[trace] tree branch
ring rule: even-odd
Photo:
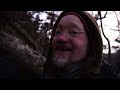
[[[109,52],[108,50],[109,57],[107,58],[109,59],[109,63],[111,63],[111,52],[110,43],[109,39],[105,36],[103,29],[102,21],[101,12],[102,11],[98,11],[99,16],[100,14],[100,19],[101,27],[103,35],[107,41],[108,43]]]
[[[119,20],[116,12],[114,11],[115,14],[117,19],[118,25],[118,30],[120,34],[119,25]]]
[[[12,22],[7,23],[13,28],[20,34],[24,37],[26,38],[23,38],[29,42],[27,43],[29,43],[37,50],[39,50],[39,47],[38,47],[36,42],[31,38],[29,34],[27,34],[27,32],[22,28],[21,27],[17,22],[12,23],[14,22]]]

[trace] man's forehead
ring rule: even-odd
[[[73,21],[82,23],[80,19],[75,15],[74,15],[70,14],[72,15],[67,15],[63,17],[62,18],[60,21],[61,22],[69,21]]]
[[[69,26],[70,24],[70,27],[75,26],[79,27],[80,28],[84,28],[83,24],[79,18],[75,15],[67,15],[63,17],[58,24],[59,27]]]

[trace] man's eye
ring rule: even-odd
[[[74,32],[69,32],[70,35],[78,35],[79,33],[80,32],[72,31]]]
[[[73,34],[78,34],[78,32],[70,32]]]

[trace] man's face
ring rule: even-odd
[[[64,67],[66,65],[70,64],[75,63],[81,60],[86,56],[88,43],[88,39],[85,32],[85,29],[81,21],[77,16],[73,15],[67,15],[63,17],[58,24],[56,30],[55,36],[53,38],[52,44],[53,50],[52,55],[52,59],[54,63],[57,67]]]

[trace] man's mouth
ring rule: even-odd
[[[67,47],[56,47],[55,50],[64,51],[72,51],[72,49]]]

